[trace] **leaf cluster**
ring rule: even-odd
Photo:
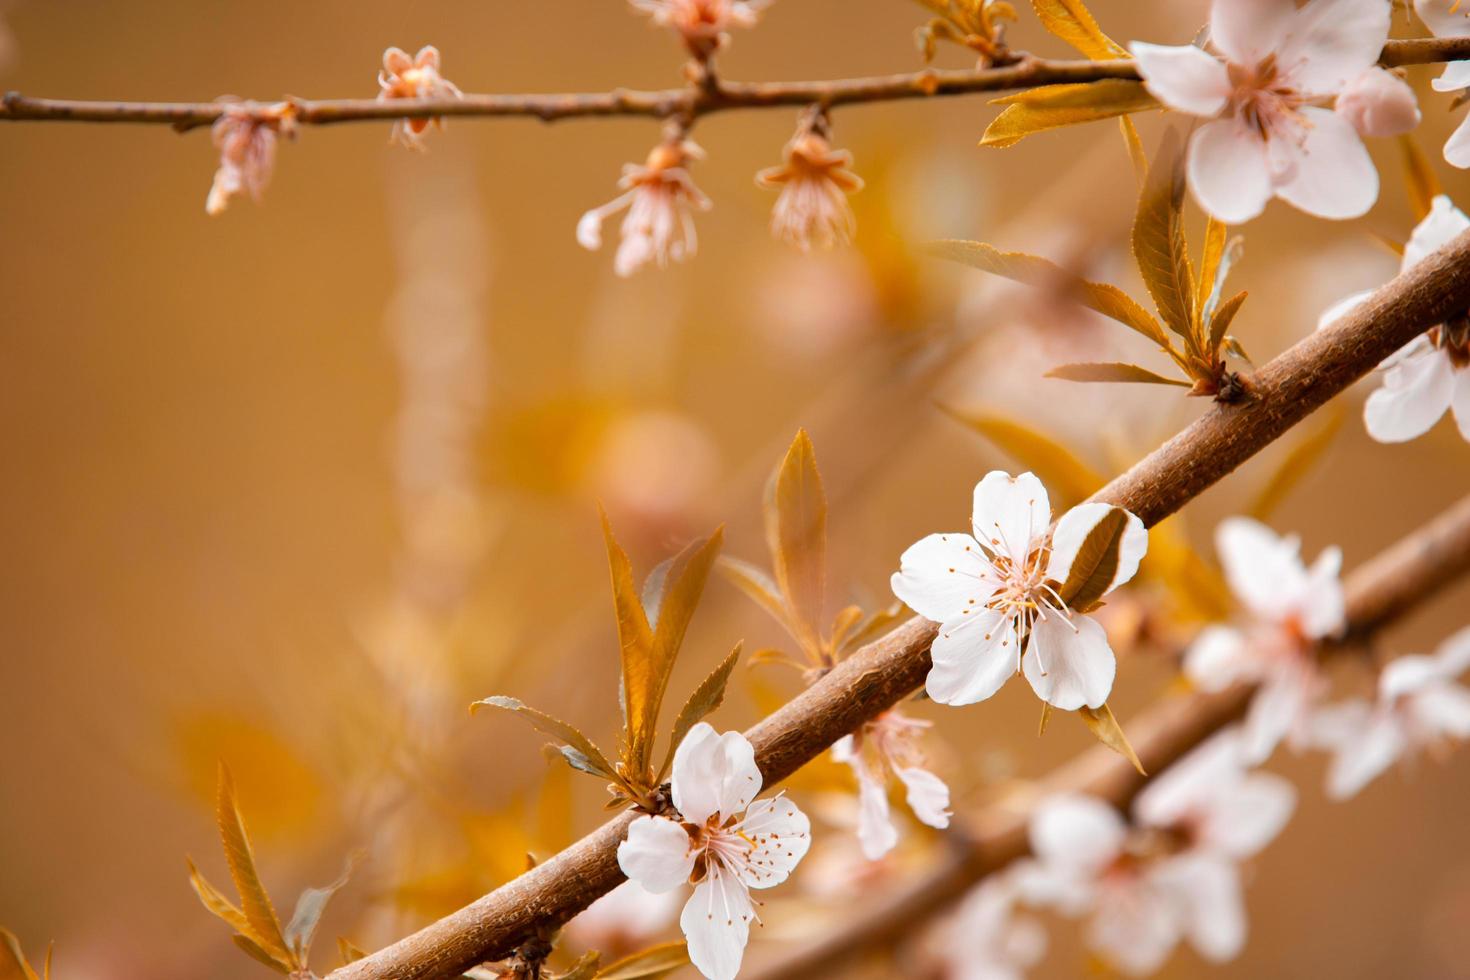
[[[686,632],[722,544],[722,529],[694,543],[650,571],[641,590],[637,589],[630,560],[616,540],[605,512],[602,519],[611,575],[621,663],[620,700],[623,717],[623,732],[616,763],[574,726],[510,697],[495,696],[473,703],[472,712],[483,706],[511,711],[523,716],[534,728],[556,740],[558,749],[571,768],[609,780],[609,789],[615,797],[609,808],[632,804],[649,812],[658,812],[664,804],[659,789],[671,767],[674,751],[688,731],[722,703],[728,679],[741,653],[739,644],[693,692],[676,718],[666,752],[657,768],[653,764],[657,722],[669,680]]]

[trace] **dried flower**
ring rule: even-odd
[[[694,184],[687,170],[687,162],[703,158],[703,151],[690,140],[672,139],[655,146],[644,165],[626,164],[618,186],[624,192],[610,202],[586,212],[578,222],[576,236],[581,246],[594,251],[602,247],[601,227],[604,220],[623,209],[627,210],[621,229],[621,241],[615,257],[614,267],[617,274],[626,277],[651,262],[662,268],[696,253],[697,238],[692,212],[711,208],[711,202]]]
[[[435,46],[424,46],[412,59],[404,50],[391,46],[383,54],[383,69],[378,73],[379,92],[378,101],[405,99],[463,97],[461,89],[440,75],[441,55]],[[442,119],[437,117],[401,119],[394,122],[390,135],[390,141],[418,151],[424,149],[423,135],[431,124],[436,128],[442,128]]]
[[[701,60],[706,59],[729,41],[729,28],[754,26],[761,11],[773,0],[630,0],[633,7],[649,15],[654,26],[669,27],[679,34],[692,54]]]
[[[855,232],[855,220],[846,196],[863,188],[863,181],[851,171],[852,155],[844,150],[834,150],[821,130],[825,127],[819,121],[801,126],[785,148],[785,164],[760,171],[756,179],[763,186],[781,189],[773,211],[771,229],[774,236],[808,252],[814,244],[826,248],[848,243]]]
[[[1004,37],[1005,22],[1018,19],[1013,5],[1005,0],[919,0],[940,15],[916,31],[915,40],[925,60],[932,60],[935,55],[937,40],[944,40],[969,48],[977,53],[982,66],[997,60],[1007,52]]]
[[[206,201],[207,214],[216,215],[225,210],[231,198],[246,192],[258,204],[272,175],[278,141],[281,136],[294,137],[294,109],[288,102],[266,107],[240,102],[232,97],[224,97],[221,101],[229,103],[212,127],[213,142],[220,152],[220,162]]]

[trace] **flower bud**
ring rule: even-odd
[[[1414,92],[1404,80],[1383,68],[1375,66],[1366,70],[1349,83],[1338,96],[1335,109],[1363,136],[1384,137],[1399,135],[1410,131],[1418,125],[1421,115]]]

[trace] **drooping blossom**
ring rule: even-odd
[[[803,123],[785,147],[785,161],[782,166],[765,169],[756,174],[759,185],[781,190],[772,214],[771,229],[773,236],[806,252],[814,246],[828,248],[850,242],[855,232],[856,221],[846,196],[863,188],[863,180],[851,171],[852,155],[847,151],[833,149],[820,116]]]
[[[1232,226],[1257,217],[1274,195],[1319,218],[1346,219],[1364,214],[1376,202],[1379,177],[1356,129],[1344,118],[1324,106],[1375,64],[1389,33],[1389,0],[1312,0],[1300,8],[1294,0],[1213,0],[1209,37],[1218,57],[1194,46],[1161,46],[1139,42],[1129,45],[1148,90],[1170,108],[1209,120],[1194,133],[1188,150],[1187,179],[1203,209]]]
[[[1462,436],[1470,441],[1470,310],[1416,338],[1378,366],[1383,375],[1383,386],[1371,394],[1364,407],[1366,429],[1377,442],[1394,443],[1411,440],[1427,432],[1450,410]],[[1401,272],[1410,268],[1470,228],[1470,219],[1442,194],[1432,202],[1431,211],[1415,229],[1403,252]],[[1362,303],[1370,293],[1364,292],[1347,297],[1324,313],[1318,327],[1329,325]]]
[[[614,959],[631,954],[658,940],[674,920],[679,911],[678,892],[653,893],[635,881],[629,880],[595,901],[566,925],[566,932],[583,948],[599,950],[605,958]]]
[[[810,825],[806,816],[785,796],[754,801],[763,784],[751,744],[738,732],[717,733],[705,722],[693,727],[675,752],[672,771],[672,800],[681,817],[643,816],[633,822],[617,853],[622,872],[654,894],[672,891],[687,882],[696,886],[679,917],[693,964],[710,980],[731,980],[738,972],[752,921],[758,921],[749,891],[777,886],[787,878],[810,846]]]
[[[947,980],[1019,980],[1043,958],[1047,945],[1047,936],[1038,921],[1016,914],[1016,888],[1011,875],[992,875],[968,894],[942,932],[939,952],[944,964],[943,977]]]
[[[1391,137],[1409,132],[1418,126],[1422,117],[1413,89],[1397,74],[1375,65],[1362,73],[1345,87],[1336,100],[1334,110],[1347,119],[1361,135],[1372,137]]]
[[[862,727],[858,733],[844,737],[832,746],[834,760],[850,765],[858,781],[860,802],[858,836],[864,855],[870,860],[880,859],[897,845],[898,833],[891,818],[888,796],[888,783],[891,776],[904,785],[908,804],[917,819],[929,826],[942,829],[948,826],[950,793],[947,786],[938,776],[924,768],[925,758],[917,740],[932,723],[903,716],[897,709],[890,709]]]
[[[1400,760],[1447,749],[1452,742],[1470,738],[1470,690],[1455,682],[1470,666],[1470,627],[1451,635],[1432,656],[1416,655],[1401,657],[1388,664],[1380,673],[1376,704],[1359,699],[1320,710],[1313,724],[1317,741],[1334,754],[1327,775],[1327,793],[1332,799],[1348,799]]]
[[[1014,673],[1023,672],[1038,697],[1062,711],[1103,705],[1111,691],[1116,664],[1104,629],[1090,617],[1069,608],[1058,593],[1090,532],[1115,508],[1099,503],[1083,504],[1066,512],[1052,532],[1049,499],[1041,482],[1031,472],[1015,477],[993,470],[975,488],[971,531],[929,535],[906,550],[891,583],[895,595],[918,613],[942,624],[932,646],[933,666],[925,682],[929,696],[942,704],[963,705],[989,699]],[[1147,533],[1137,516],[1126,512],[1114,574],[1103,595],[1132,579],[1147,548]]]
[[[1111,805],[1087,796],[1062,796],[1044,802],[1032,818],[1030,836],[1035,859],[1017,867],[1017,881],[1026,900],[1055,908],[1064,914],[1089,917],[1085,932],[1087,944],[1120,970],[1139,977],[1157,971],[1182,939],[1213,963],[1237,957],[1245,942],[1246,918],[1237,862],[1255,854],[1279,833],[1295,807],[1295,793],[1289,781],[1243,769],[1237,733],[1227,732],[1204,744],[1159,777],[1135,802],[1131,828]]]
[[[1248,764],[1260,763],[1289,735],[1297,748],[1305,744],[1309,715],[1323,693],[1325,685],[1314,654],[1318,642],[1339,632],[1344,624],[1344,600],[1339,575],[1342,554],[1336,547],[1325,549],[1310,568],[1303,563],[1297,537],[1282,538],[1257,521],[1236,516],[1221,523],[1215,540],[1228,584],[1249,619],[1242,627],[1210,626],[1200,633],[1185,655],[1184,672],[1195,685],[1206,691],[1220,691],[1240,681],[1259,683],[1244,723],[1243,751]]]
[[[702,59],[707,58],[729,41],[729,29],[736,27],[751,27],[755,25],[761,12],[773,0],[630,0],[633,7],[649,15],[651,24],[669,28],[678,33],[692,54]]]
[[[379,90],[378,101],[430,98],[463,98],[461,90],[440,74],[441,62],[440,52],[433,46],[424,46],[412,57],[398,47],[389,47],[383,54],[383,66],[378,75]],[[390,135],[390,141],[418,151],[425,149],[423,138],[430,125],[440,129],[443,123],[439,116],[395,120]]]
[[[273,173],[278,142],[282,135],[294,136],[294,119],[292,107],[287,102],[265,107],[244,103],[227,96],[224,111],[212,126],[212,138],[221,155],[206,202],[206,213],[216,215],[224,211],[232,198],[244,193],[259,203]]]
[[[598,250],[602,243],[601,227],[604,220],[623,209],[628,210],[621,227],[621,240],[613,263],[617,275],[627,277],[650,262],[661,268],[691,256],[697,251],[697,236],[692,212],[710,209],[712,203],[694,184],[687,168],[689,161],[703,159],[703,151],[690,140],[674,139],[657,145],[642,166],[626,163],[618,187],[624,192],[606,204],[586,212],[577,223],[577,240],[585,249]]]
[[[1447,38],[1470,37],[1470,7],[1461,0],[1414,0],[1415,11],[1435,36]],[[1470,168],[1470,116],[1466,116],[1444,145],[1443,154],[1446,161],[1457,168]],[[1431,83],[1435,91],[1460,93],[1470,87],[1470,61],[1456,60],[1447,63],[1442,74]]]

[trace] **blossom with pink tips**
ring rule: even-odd
[[[398,47],[389,47],[383,54],[383,66],[378,75],[379,90],[378,101],[431,98],[462,98],[462,90],[441,75],[441,55],[435,46],[424,46],[412,57]],[[390,141],[415,150],[424,150],[423,137],[430,125],[441,129],[443,121],[438,117],[401,119],[394,122],[390,135]]]
[[[633,7],[650,16],[650,22],[656,26],[667,27],[679,34],[692,54],[700,58],[706,58],[728,42],[731,27],[754,27],[761,11],[773,0],[630,0]]]
[[[1391,8],[1389,0],[1312,0],[1300,8],[1294,0],[1215,0],[1212,6],[1209,38],[1218,56],[1194,46],[1165,46],[1136,42],[1129,46],[1148,91],[1170,108],[1209,120],[1191,137],[1187,166],[1189,184],[1202,207],[1221,221],[1235,226],[1258,216],[1272,197],[1278,197],[1306,212],[1323,218],[1344,219],[1364,215],[1377,199],[1380,179],[1358,133],[1347,118],[1324,107],[1375,65],[1388,36]]]
[[[627,277],[649,263],[661,268],[695,254],[698,241],[692,213],[709,209],[713,204],[695,185],[687,169],[688,162],[703,158],[703,151],[689,139],[677,139],[664,142],[652,149],[644,165],[626,164],[618,186],[624,192],[610,202],[585,212],[577,224],[576,239],[586,249],[597,251],[602,245],[601,226],[608,217],[626,209],[621,229],[621,241],[613,261],[616,274]]]
[[[227,98],[224,110],[212,126],[212,139],[221,156],[206,202],[206,211],[211,217],[224,211],[232,198],[244,193],[259,203],[273,173],[278,142],[282,135],[294,136],[294,122],[291,106],[287,103],[262,108]]]
[[[931,827],[942,829],[949,825],[950,790],[939,777],[924,767],[926,759],[917,741],[932,723],[903,716],[897,709],[891,709],[866,724],[856,734],[846,736],[831,747],[834,759],[851,767],[858,780],[860,801],[858,836],[864,855],[870,860],[879,860],[897,845],[898,834],[890,814],[888,788],[890,776],[902,783],[906,790],[908,804],[917,819]]]
[[[834,150],[819,126],[803,125],[786,145],[784,165],[759,171],[757,180],[762,186],[779,189],[780,193],[773,211],[771,225],[772,235],[806,252],[815,246],[827,248],[850,242],[855,232],[855,221],[847,196],[863,188],[863,180],[851,171],[852,155],[846,150]]]

